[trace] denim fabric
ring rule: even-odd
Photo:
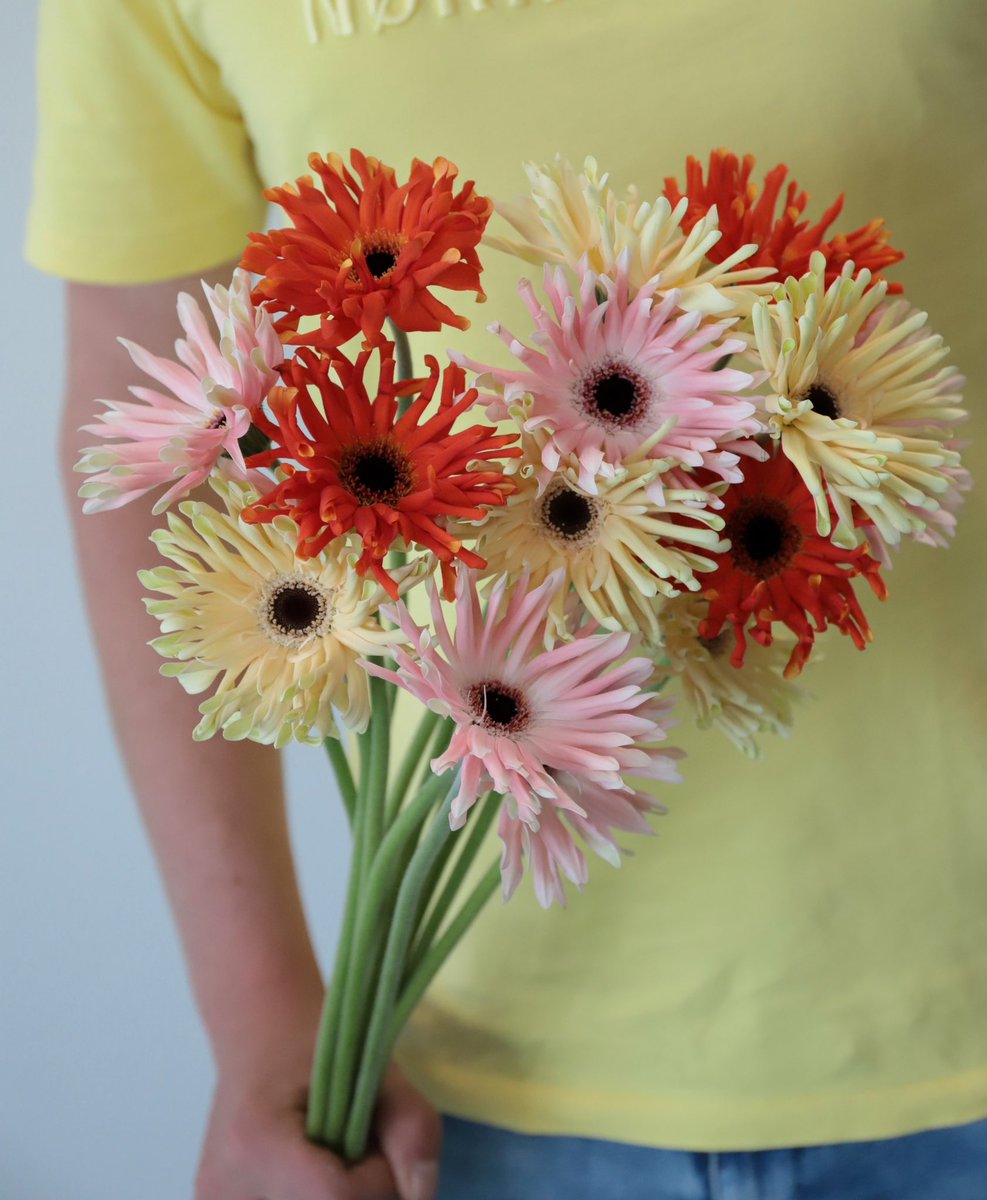
[[[987,1200],[987,1120],[884,1140],[765,1151],[706,1153],[659,1149],[578,1137],[524,1135],[446,1115],[438,1200],[837,1200]]]

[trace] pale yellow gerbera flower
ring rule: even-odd
[[[757,734],[772,733],[787,737],[791,731],[793,702],[802,697],[803,691],[782,676],[791,648],[778,639],[768,648],[751,642],[742,669],[731,666],[732,634],[722,633],[712,641],[699,637],[698,626],[708,613],[709,603],[704,596],[683,594],[662,604],[659,614],[662,647],[665,658],[660,666],[680,679],[683,694],[700,728],[719,727],[746,756],[757,759],[763,753],[754,738]]]
[[[242,508],[258,498],[250,487],[220,475],[210,479],[226,510],[195,500],[179,505],[185,520],[169,513],[167,527],[151,535],[160,552],[176,564],[139,572],[142,585],[169,598],[144,600],[149,612],[160,620],[162,635],[150,643],[162,656],[178,660],[161,667],[161,674],[175,676],[190,694],[200,694],[218,680],[216,692],[199,706],[202,717],[192,736],[199,741],[220,733],[229,740],[249,739],[279,747],[293,740],[312,744],[337,733],[333,707],[347,727],[359,731],[367,726],[370,714],[369,680],[357,661],[403,639],[398,630],[384,630],[374,614],[388,596],[378,584],[360,578],[353,567],[359,552],[339,540],[322,554],[304,562],[295,558],[296,526],[285,516],[265,525],[248,525],[238,520]],[[402,583],[407,587],[417,569],[406,567]]]
[[[516,489],[503,507],[491,511],[480,531],[476,550],[487,559],[489,574],[506,574],[512,582],[525,574],[533,587],[560,569],[590,614],[606,629],[638,630],[653,641],[658,635],[655,596],[675,594],[679,588],[699,589],[695,573],[714,569],[716,563],[702,552],[722,551],[722,519],[703,505],[711,498],[703,491],[661,486],[667,461],[647,458],[645,449],[596,475],[592,492],[580,485],[585,473],[576,454],[565,455],[547,479],[542,467],[544,433],[538,430],[523,439],[524,457],[509,466]],[[558,630],[564,631],[568,586],[557,591],[551,611]]]
[[[840,276],[826,288],[824,255],[815,253],[809,273],[776,289],[773,303],[761,298],[754,306],[753,319],[756,351],[769,375],[764,406],[767,425],[797,469],[815,500],[818,532],[847,547],[860,541],[852,506],[856,503],[887,543],[894,544],[904,535],[919,535],[952,486],[951,469],[959,464],[959,453],[944,444],[952,437],[952,424],[967,415],[959,404],[957,370],[942,364],[949,352],[939,335],[924,333],[926,314],[895,304],[882,306],[887,285],[847,262]],[[830,499],[837,515],[836,531],[832,531]]]
[[[621,255],[627,252],[629,282],[634,291],[660,272],[660,290],[681,289],[680,307],[714,316],[747,312],[753,300],[750,286],[772,272],[763,268],[733,270],[757,250],[755,243],[743,246],[720,263],[710,263],[705,254],[721,238],[715,206],[685,235],[680,227],[689,205],[685,197],[674,207],[661,195],[652,203],[642,201],[631,188],[622,199],[608,185],[608,175],[601,175],[595,159],[586,158],[582,175],[558,154],[551,164],[524,163],[532,194],[508,202],[495,202],[495,210],[519,232],[521,240],[487,234],[485,243],[533,263],[575,267],[585,258],[592,271],[614,277]]]

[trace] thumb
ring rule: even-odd
[[[388,1162],[397,1184],[401,1200],[433,1200],[437,1189],[439,1157],[442,1137],[441,1115],[405,1077],[398,1067],[392,1065],[385,1080],[377,1106],[376,1129],[381,1151]]]

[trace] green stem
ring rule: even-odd
[[[446,785],[445,776],[432,775],[423,781],[416,790],[438,796]],[[445,844],[440,854],[436,864],[423,892],[423,896],[429,896],[434,888],[435,882],[441,873],[441,866],[445,862],[449,849],[449,843]],[[399,864],[398,870],[403,873],[407,867],[415,848],[413,844],[409,843]]]
[[[364,866],[368,869],[383,836],[385,808],[389,768],[390,730],[392,715],[387,681],[371,676],[370,684],[372,708],[372,722],[370,732],[370,755],[366,801],[369,809],[367,832],[368,841],[364,849]]]
[[[445,753],[452,739],[456,727],[454,722],[450,720],[443,720],[435,728],[435,736],[430,751],[423,753],[420,766],[420,774],[416,786],[420,788],[433,778],[439,778],[432,773],[430,764],[432,759],[440,756]]]
[[[437,723],[441,720],[440,715],[426,708],[413,739],[406,752],[388,797],[385,818],[385,826],[389,826],[400,809],[412,778],[420,764],[427,745],[433,734]]]
[[[439,939],[415,967],[401,993],[392,1017],[389,1033],[389,1044],[393,1045],[418,1002],[432,980],[475,918],[495,891],[501,878],[499,862],[495,860],[474,888],[455,917]]]
[[[395,383],[413,378],[414,374],[414,365],[408,336],[392,319],[388,318],[389,330],[395,346],[396,364]],[[392,569],[404,566],[407,561],[407,550],[393,550],[387,558]],[[402,418],[408,410],[412,402],[412,397],[408,395],[397,398],[397,419]]]
[[[368,1005],[394,896],[401,882],[401,874],[395,867],[407,843],[414,840],[429,810],[434,806],[438,789],[424,790],[404,808],[386,834],[373,860],[372,868],[361,884],[353,943],[353,952],[338,1020],[337,1041],[332,1064],[332,1078],[322,1132],[328,1145],[338,1148],[342,1135],[365,1021],[368,1015]]]
[[[325,1069],[319,1080],[321,1120],[317,1135],[324,1138],[327,1130],[342,1124],[348,1099],[347,1091],[341,1085],[353,1071],[346,1065],[340,1031],[353,1025],[351,994],[355,977],[372,966],[374,946],[362,945],[353,933],[362,907],[361,900],[380,835],[378,814],[382,812],[387,773],[387,751],[389,743],[390,710],[387,704],[384,681],[371,676],[371,726],[359,739],[360,762],[359,789],[356,805],[351,863],[351,878],[344,919],[346,932],[345,957],[338,989],[334,981],[331,990],[339,994],[328,998],[324,1009],[325,1039],[333,1038],[334,1046],[324,1051]],[[374,787],[380,788],[380,796],[374,796]],[[320,1030],[319,1047],[324,1040]]]
[[[332,766],[337,784],[350,826],[352,829],[357,800],[357,792],[351,768],[345,751],[338,737],[326,737],[323,744]]]
[[[324,999],[311,1076],[306,1125],[308,1137],[314,1140],[321,1140],[328,1109],[329,1088],[337,1037],[337,1028],[341,1012],[352,942],[359,891],[359,875],[355,853],[351,858],[349,881],[342,925],[337,944],[334,970]]]
[[[351,961],[353,937],[361,888],[361,828],[365,819],[366,805],[360,803],[350,767],[340,743],[335,739],[326,739],[326,747],[334,767],[353,830],[348,887],[342,922],[337,944],[333,973],[324,999],[311,1076],[306,1126],[308,1136],[314,1140],[321,1138],[328,1108],[329,1090],[339,1022]],[[361,785],[366,783],[366,774],[361,772]]]
[[[418,789],[433,786],[435,781],[442,778],[431,773],[430,763],[432,759],[445,753],[455,731],[455,724],[450,721],[445,721],[437,727],[435,739],[430,753],[423,756],[421,776],[417,784]],[[422,893],[422,908],[433,894],[455,844],[455,838],[445,843],[433,866]],[[404,862],[401,869],[406,868],[408,862]]]
[[[502,799],[499,795],[491,793],[482,801],[469,824],[468,835],[462,841],[455,864],[441,892],[434,902],[427,922],[420,924],[409,960],[406,977],[413,975],[430,950],[431,946],[456,898],[463,882],[478,853],[493,820],[499,811]],[[424,894],[427,900],[434,890],[434,883],[431,889],[426,888]]]
[[[451,835],[449,816],[453,797],[459,785],[458,777],[412,858],[401,881],[378,983],[342,1147],[346,1161],[358,1161],[365,1153],[374,1105],[392,1045],[389,1034],[406,954],[414,931],[421,891],[431,867],[443,844]]]
[[[414,368],[409,339],[405,331],[399,328],[393,320],[388,317],[388,323],[391,336],[395,345],[396,365],[395,381],[403,381],[413,378]],[[402,403],[406,409],[410,403],[410,398],[404,397],[399,402],[399,408]]]

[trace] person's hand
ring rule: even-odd
[[[366,1158],[352,1168],[327,1150],[310,1142],[305,1135],[305,1105],[308,1082],[307,1063],[283,1064],[242,1075],[220,1073],[196,1181],[195,1200],[433,1200],[437,1184],[442,1119],[394,1065],[389,1069],[375,1113],[373,1142]]]

